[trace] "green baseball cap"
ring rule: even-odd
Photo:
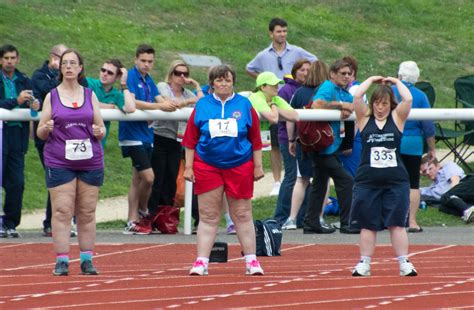
[[[259,74],[256,79],[256,88],[258,88],[263,85],[271,85],[284,84],[284,81],[280,79],[272,72],[267,71]]]

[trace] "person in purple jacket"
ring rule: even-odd
[[[70,229],[72,216],[76,214],[80,254],[80,267],[83,275],[98,275],[97,271],[92,263],[92,256],[94,248],[96,228],[95,213],[99,192],[99,187],[103,184],[104,170],[103,150],[99,141],[105,136],[105,126],[99,110],[99,102],[93,91],[80,85],[84,77],[84,70],[83,59],[75,49],[68,49],[62,55],[60,61],[59,85],[46,95],[37,132],[39,138],[46,141],[44,151],[44,160],[46,168],[46,182],[51,198],[53,214],[52,219],[52,225],[54,248],[56,255],[56,264],[52,275],[59,276],[68,275],[69,271]]]

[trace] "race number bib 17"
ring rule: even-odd
[[[371,148],[370,159],[370,166],[374,168],[380,168],[397,167],[397,162],[395,150],[397,149],[388,149],[384,147],[373,147]]]
[[[209,129],[211,137],[211,138],[220,137],[237,137],[238,135],[237,123],[236,119],[232,118],[227,118],[229,119],[210,119],[209,122]]]
[[[82,160],[89,159],[93,157],[92,145],[90,141],[90,139],[75,139],[73,140],[66,140],[65,153],[65,158],[69,160]]]

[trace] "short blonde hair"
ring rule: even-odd
[[[174,71],[177,67],[182,66],[186,67],[189,73],[190,71],[190,69],[188,65],[182,60],[176,60],[172,62],[168,70],[167,75],[165,79],[165,82],[169,83],[170,82]]]

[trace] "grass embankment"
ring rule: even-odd
[[[253,89],[253,80],[244,73],[246,63],[270,43],[267,31],[268,21],[275,16],[281,16],[289,22],[289,42],[303,47],[328,63],[346,55],[354,55],[359,61],[359,80],[374,74],[394,75],[400,62],[404,60],[415,60],[422,70],[421,78],[432,82],[437,92],[437,107],[454,107],[452,84],[455,78],[473,72],[472,51],[474,44],[474,31],[470,21],[474,11],[474,3],[469,1],[433,1],[429,0],[409,1],[279,1],[160,1],[144,0],[134,3],[123,0],[104,0],[99,2],[87,0],[60,1],[56,0],[28,1],[24,0],[0,0],[0,22],[1,43],[12,43],[19,48],[21,56],[20,70],[29,75],[45,61],[51,46],[61,42],[78,49],[84,56],[87,75],[96,77],[103,60],[113,57],[120,58],[128,67],[132,66],[136,45],[145,42],[153,44],[157,51],[155,69],[152,75],[156,82],[163,80],[169,63],[183,53],[214,55],[235,67],[237,71],[236,91]],[[121,158],[117,142],[117,126],[115,121],[105,153],[106,181],[101,190],[101,198],[126,194],[130,183],[130,162]],[[44,207],[46,196],[43,173],[36,151],[32,144],[26,160],[26,187],[24,199],[25,212]],[[192,75],[203,84],[206,80],[206,68],[192,68]]]

